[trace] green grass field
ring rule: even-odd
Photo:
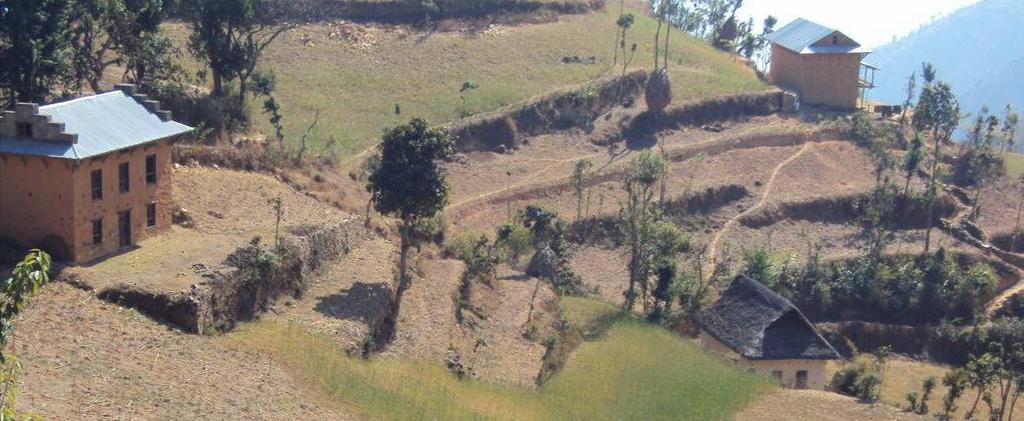
[[[529,420],[578,419],[682,419],[705,420],[729,419],[733,413],[770,388],[768,380],[747,373],[703,352],[694,344],[664,329],[622,316],[600,339],[582,344],[564,370],[538,390],[472,381],[459,381],[439,364],[381,358],[365,361],[345,355],[332,341],[311,334],[296,326],[262,322],[250,325],[229,338],[247,349],[267,355],[287,366],[295,378],[306,380],[315,391],[356,415],[372,419],[506,419]],[[592,317],[605,316],[616,310],[612,306],[578,303],[567,307],[567,317],[589,324]],[[571,315],[575,308],[588,313]]]
[[[446,123],[459,117],[462,107],[458,92],[464,81],[472,81],[480,86],[466,95],[466,111],[475,114],[546,93],[557,88],[582,83],[603,75],[621,73],[621,67],[610,69],[617,7],[608,6],[606,10],[584,15],[564,15],[557,22],[500,28],[478,34],[456,33],[415,33],[402,28],[372,27],[356,36],[356,43],[328,36],[339,31],[338,26],[306,25],[282,35],[266,52],[260,67],[273,70],[278,82],[277,94],[284,113],[285,130],[288,141],[295,144],[320,110],[320,122],[308,138],[314,150],[321,150],[333,138],[334,149],[343,156],[375,144],[383,128],[418,116],[434,123]],[[673,30],[669,65],[674,83],[674,99],[679,101],[717,94],[762,90],[767,87],[733,58],[689,36]],[[655,22],[634,12],[638,20],[627,39],[639,45],[631,68],[649,68],[653,62],[652,49]],[[166,28],[181,43],[188,36],[185,24],[171,23]],[[597,64],[563,64],[563,56],[596,57]],[[256,127],[265,134],[274,132],[264,116],[254,107]],[[308,34],[313,45],[304,45],[302,37]],[[196,70],[196,63],[184,63],[186,68]],[[399,104],[401,115],[395,115],[395,104]]]

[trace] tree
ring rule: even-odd
[[[905,126],[907,110],[913,105],[913,100],[915,96],[916,88],[916,71],[910,75],[907,81],[906,90],[906,95],[901,112],[900,121],[900,126],[902,130]]]
[[[896,198],[898,194],[898,187],[884,174],[894,167],[893,159],[882,142],[874,141],[871,147],[871,154],[874,165],[875,186],[868,198],[863,202],[863,212],[862,221],[868,242],[868,258],[873,270],[880,262],[885,249],[891,242],[894,236],[893,232],[895,228],[892,223],[892,219],[896,204]]]
[[[117,38],[110,35],[116,32],[118,21],[124,13],[123,3],[116,0],[78,0],[73,7],[73,13],[76,18],[72,28],[73,64],[76,82],[85,81],[95,93],[101,90],[99,83],[108,67],[121,62],[120,54],[112,54],[117,48]]]
[[[1003,153],[1014,150],[1015,143],[1017,132],[1019,125],[1019,115],[1012,111],[1012,107],[1008,104],[1005,109],[1003,124],[1001,131],[1003,135],[1003,140],[1000,147],[1000,152]]]
[[[124,78],[135,83],[143,83],[151,75],[158,80],[170,77],[180,69],[173,60],[176,50],[171,40],[162,34],[159,26],[165,16],[163,0],[76,0],[72,20],[73,62],[76,80],[86,82],[95,93],[101,90],[99,83],[108,67],[117,64],[125,64]]]
[[[572,183],[574,191],[574,195],[577,200],[577,210],[576,221],[578,222],[584,217],[583,212],[583,204],[584,192],[586,188],[587,171],[594,166],[591,161],[583,159],[576,162],[573,175],[572,176]]]
[[[13,329],[12,321],[22,310],[30,297],[34,296],[43,285],[49,282],[49,272],[51,268],[51,258],[47,253],[37,249],[33,249],[16,265],[11,274],[0,286],[0,328],[0,364],[8,363],[7,356],[1,351],[7,348]],[[7,419],[13,411],[13,396],[12,389],[17,365],[12,363],[7,372],[3,374],[3,385],[0,394],[0,418]]]
[[[941,146],[949,141],[960,120],[960,108],[949,84],[942,82],[934,82],[935,72],[933,67],[926,63],[923,72],[925,80],[912,121],[914,129],[920,132],[930,132],[934,144],[927,198],[925,252],[929,251],[934,214],[934,204],[937,192],[939,165],[941,161]]]
[[[379,349],[393,340],[402,297],[411,284],[411,279],[408,274],[408,256],[412,241],[411,230],[416,219],[431,218],[443,210],[450,200],[449,187],[444,170],[438,165],[439,161],[451,161],[455,153],[454,140],[445,128],[429,127],[427,121],[417,118],[404,125],[387,130],[378,149],[381,155],[380,165],[369,178],[374,206],[379,213],[396,217],[401,220],[400,232],[401,238],[399,267],[397,284],[388,313],[374,333],[374,345]]]
[[[976,397],[966,414],[964,419],[972,419],[980,400],[986,393],[991,384],[996,381],[999,374],[1001,363],[996,355],[987,353],[979,357],[971,356],[969,361],[966,366],[967,380],[968,384],[977,391]]]
[[[467,110],[466,101],[466,97],[467,93],[477,89],[479,86],[478,84],[471,81],[464,81],[461,86],[459,90],[459,96],[461,103],[460,117],[466,117],[472,114]]]
[[[16,102],[43,102],[61,82],[68,81],[73,77],[68,57],[71,38],[69,20],[71,0],[5,0],[0,5],[0,64],[0,99],[10,107]]]
[[[1022,215],[1024,215],[1024,174],[1021,174],[1016,181],[1016,190],[1018,194],[1018,200],[1017,209],[1014,226],[1013,237],[1011,241],[1010,252],[1016,252],[1018,242],[1022,234],[1022,228],[1021,224],[1022,220]]]
[[[291,25],[276,25],[260,0],[192,0],[188,16],[192,29],[189,45],[189,49],[196,58],[208,65],[213,79],[213,95],[220,96],[225,94],[224,81],[238,80],[238,108],[243,110],[250,77],[254,75],[257,62],[265,48],[269,45],[282,33],[291,28]]]
[[[641,152],[630,164],[624,182],[624,188],[627,193],[627,199],[621,206],[619,214],[620,226],[630,252],[628,267],[629,275],[629,286],[626,292],[624,307],[631,312],[634,308],[637,295],[636,289],[639,283],[646,282],[650,275],[649,264],[652,250],[649,246],[655,231],[655,223],[659,217],[653,203],[655,183],[662,177],[666,169],[665,161],[647,150]]]
[[[957,410],[956,403],[962,395],[968,384],[968,378],[966,372],[962,369],[955,369],[945,374],[941,383],[947,388],[947,392],[943,399],[942,418],[947,420],[951,418],[953,412]]]
[[[928,403],[936,385],[936,377],[930,376],[923,381],[922,386],[922,392],[920,402],[917,409],[917,413],[922,414],[928,414],[929,410]]]
[[[904,190],[904,197],[909,197],[911,181],[914,175],[920,167],[920,165],[924,158],[923,143],[919,135],[915,135],[909,147],[904,156],[903,165],[903,169],[906,175],[906,180]]]

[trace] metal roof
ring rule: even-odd
[[[65,124],[65,132],[78,135],[76,144],[53,141],[13,138],[0,138],[0,152],[44,156],[68,159],[83,159],[187,133],[194,128],[171,120],[165,121],[123,91],[117,90],[105,93],[39,107],[39,114],[51,116],[52,122]]]
[[[813,44],[839,31],[818,24],[802,18],[798,18],[780,29],[766,36],[769,41],[799,54],[834,54],[867,53],[868,51],[856,43],[852,45],[838,45],[814,46]]]

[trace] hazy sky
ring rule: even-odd
[[[805,18],[829,27],[838,29],[867,47],[872,48],[886,44],[894,38],[911,32],[935,17],[943,16],[958,9],[978,2],[980,0],[858,0],[854,1],[836,0],[745,0],[739,13],[744,19],[753,18],[759,28],[762,20],[768,15],[776,16],[780,21],[776,29],[799,17]]]

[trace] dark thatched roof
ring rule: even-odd
[[[839,359],[839,354],[818,332],[815,328],[791,302],[771,290],[761,283],[742,275],[737,277],[713,306],[697,315],[697,322],[706,332],[747,359],[756,360],[797,359]]]

